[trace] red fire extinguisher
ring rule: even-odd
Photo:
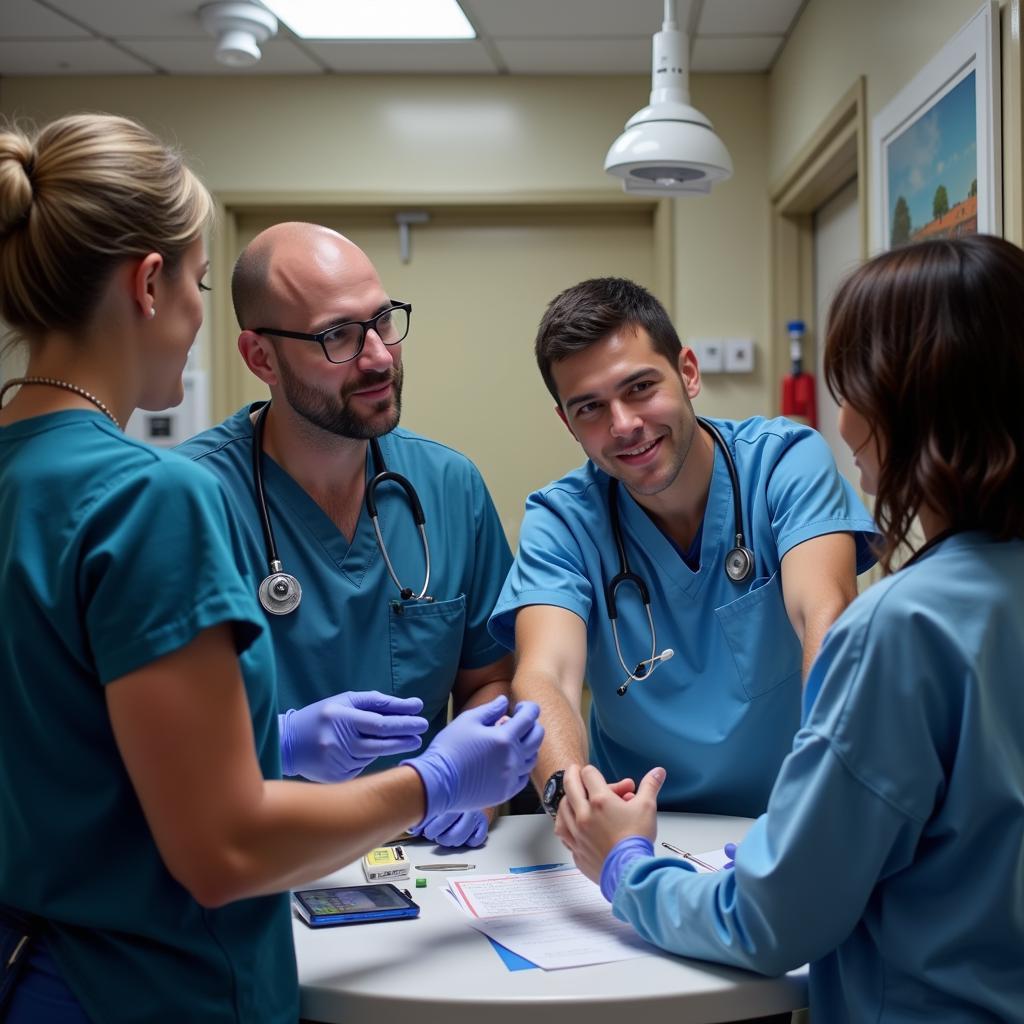
[[[812,374],[803,372],[803,340],[806,328],[803,320],[794,320],[786,323],[790,341],[791,371],[782,380],[781,411],[783,415],[799,419],[812,427],[816,427],[816,408],[814,378]]]

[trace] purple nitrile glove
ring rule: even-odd
[[[732,869],[735,865],[735,858],[737,847],[735,843],[729,842],[724,845],[723,850],[725,854],[729,859],[723,866],[723,869]]]
[[[335,782],[355,777],[377,757],[417,750],[422,742],[421,735],[428,727],[427,720],[418,716],[424,704],[419,698],[398,698],[375,691],[354,691],[334,695],[297,710],[288,710],[279,716],[282,768],[283,775],[301,775],[314,781]]]
[[[464,812],[449,812],[425,819],[420,825],[409,830],[410,834],[419,835],[442,846],[449,847],[481,847],[487,838],[489,823],[487,816],[481,811],[466,811]]]
[[[623,838],[611,849],[605,859],[600,876],[600,887],[602,894],[608,901],[612,902],[624,872],[631,863],[640,858],[654,856],[654,847],[650,839],[644,836],[635,835]]]
[[[501,803],[523,788],[534,765],[544,732],[538,721],[539,707],[535,702],[521,701],[511,716],[498,725],[507,708],[508,700],[502,695],[486,704],[464,711],[436,736],[426,751],[418,757],[401,762],[414,768],[421,777],[426,795],[426,814],[417,829],[430,819],[452,811],[475,810]]]

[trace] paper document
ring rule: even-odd
[[[631,926],[615,918],[597,886],[576,869],[532,873],[479,876],[449,881],[449,888],[457,903],[467,915],[472,926],[520,956],[547,970],[603,963],[655,954],[654,948],[639,937]]]

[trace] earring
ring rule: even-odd
[[[155,305],[149,309],[147,315],[146,313],[148,319],[153,319],[156,314]]]

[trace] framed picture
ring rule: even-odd
[[[997,0],[987,0],[982,8],[873,120],[872,153],[877,188],[874,209],[877,250],[922,240],[974,233],[1001,234],[1001,186],[999,16]]]

